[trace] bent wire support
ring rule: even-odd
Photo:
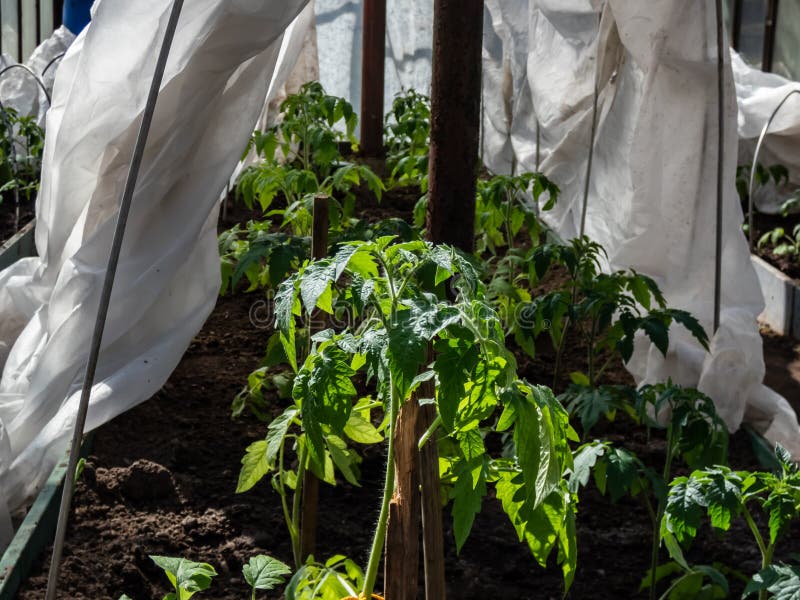
[[[800,94],[800,89],[794,89],[787,93],[774,110],[762,130],[758,139],[754,154],[750,175],[748,189],[748,235],[749,245],[751,253],[754,249],[754,201],[753,197],[755,178],[760,153],[770,127],[778,113],[791,96],[795,94]]]

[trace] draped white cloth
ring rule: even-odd
[[[494,170],[507,173],[516,161],[518,171],[539,168],[561,186],[562,194],[555,210],[545,216],[564,238],[579,234],[589,153],[595,84],[599,92],[593,168],[589,186],[586,234],[606,247],[610,268],[631,268],[655,277],[671,306],[691,311],[710,333],[714,306],[717,142],[718,136],[716,23],[713,4],[681,0],[486,0],[492,28],[485,34],[485,161]],[[628,367],[640,383],[671,380],[709,393],[730,429],[735,431],[744,420],[752,423],[772,442],[780,442],[800,458],[800,426],[787,401],[762,384],[765,370],[761,340],[756,320],[764,303],[741,228],[743,216],[734,185],[737,156],[737,99],[730,59],[725,56],[724,111],[725,134],[721,325],[707,354],[684,329],[674,326],[670,334],[670,351],[665,358],[647,339],[640,339]],[[752,107],[753,91],[744,101],[743,135],[751,137],[761,131],[768,101]],[[775,128],[787,133],[798,132],[786,124],[791,114]]]
[[[22,260],[0,274],[0,548],[6,544],[10,533],[10,515],[35,493],[66,448],[74,418],[118,208],[138,128],[172,2],[168,0],[103,0],[96,5],[93,23],[78,38],[59,67],[47,128],[42,186],[37,203],[36,245],[40,257]],[[271,88],[281,87],[273,75],[289,71],[280,67],[285,31],[305,6],[308,0],[193,0],[185,4],[165,74],[137,186],[114,289],[89,414],[88,428],[94,428],[151,396],[162,386],[215,304],[220,281],[216,234],[218,199],[249,138]]]

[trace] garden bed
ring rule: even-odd
[[[151,553],[211,562],[220,573],[217,584],[202,597],[228,599],[247,597],[247,590],[240,577],[241,566],[251,556],[264,552],[289,562],[291,551],[278,496],[265,481],[246,494],[235,495],[240,460],[248,444],[264,437],[264,424],[247,417],[231,420],[229,406],[250,372],[260,364],[271,329],[254,325],[251,313],[263,294],[237,294],[222,299],[165,387],[148,402],[100,428],[78,488],[65,551],[59,599],[118,598],[123,592],[137,600],[162,596],[166,588],[163,573],[147,558]],[[459,557],[456,553],[449,513],[444,516],[448,591],[450,599],[506,598],[525,599],[561,598],[563,588],[562,573],[555,565],[545,571],[537,567],[526,546],[516,543],[516,535],[499,503],[490,494]],[[581,495],[578,517],[578,571],[569,598],[596,600],[647,597],[636,592],[649,564],[651,524],[643,504],[627,497],[614,505],[591,484]],[[375,446],[365,449],[360,489],[343,482],[335,488],[322,485],[320,503],[322,511],[317,556],[322,559],[341,552],[362,563],[368,551],[381,493],[383,450]],[[736,520],[730,533],[719,537],[705,525],[688,557],[708,565],[717,561],[749,574],[758,571],[759,555],[744,524]],[[599,423],[593,436],[617,442],[637,452],[646,464],[662,465],[665,444],[657,431],[652,439],[621,416],[613,423]],[[535,383],[552,384],[553,357],[544,347],[535,360],[518,353],[521,376]],[[747,434],[732,436],[730,462],[734,468],[758,468]],[[24,600],[43,598],[49,549],[40,556],[34,574],[18,597]],[[415,194],[389,195],[376,214],[410,218]],[[571,339],[563,371],[584,370],[584,351],[578,339]],[[800,551],[800,530],[787,534],[778,559]],[[610,382],[629,382],[628,375],[619,364],[608,373]],[[251,215],[233,206],[228,218],[242,221]],[[731,576],[732,598],[740,594],[744,584]],[[285,402],[272,397],[272,410],[278,414]]]
[[[800,262],[791,254],[777,255],[772,245],[768,244],[761,247],[756,247],[751,258],[760,283],[765,303],[765,309],[759,317],[760,321],[779,334],[791,336],[800,341]],[[756,242],[765,234],[779,227],[790,233],[800,217],[796,215],[785,216],[756,213],[754,217],[755,238]]]

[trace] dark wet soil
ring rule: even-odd
[[[231,420],[230,405],[251,371],[259,366],[271,331],[253,324],[250,314],[263,295],[238,294],[222,298],[165,387],[147,402],[100,428],[94,439],[94,445],[78,487],[66,545],[59,598],[74,600],[118,599],[123,592],[136,600],[160,598],[167,592],[167,581],[147,556],[153,554],[185,557],[214,564],[220,574],[211,589],[198,597],[238,600],[249,596],[241,577],[241,565],[254,555],[265,552],[290,563],[291,551],[278,496],[266,480],[246,494],[235,495],[240,460],[248,444],[265,436],[265,425],[250,416]],[[545,570],[537,566],[495,499],[487,497],[461,555],[456,554],[449,513],[444,514],[448,597],[456,600],[487,599],[561,599],[562,575],[555,565]],[[638,587],[649,565],[651,525],[644,503],[627,498],[614,505],[591,485],[581,494],[578,520],[579,566],[569,599],[604,600],[647,597]],[[364,453],[361,488],[344,483],[320,488],[321,514],[317,556],[323,559],[340,552],[364,563],[378,511],[383,457],[380,448],[370,448]],[[744,523],[737,521],[725,536],[704,528],[689,555],[691,561],[704,564],[722,563],[748,575],[759,570],[759,554]],[[620,416],[616,422],[597,425],[592,436],[610,439],[636,451],[647,464],[660,468],[664,455],[664,440],[656,433],[652,438]],[[768,337],[767,361],[778,365],[771,385],[791,385],[791,365],[798,361],[795,346]],[[520,356],[520,374],[534,382],[552,384],[554,353],[543,347],[535,360]],[[746,432],[731,439],[731,464],[736,468],[758,467]],[[44,594],[49,549],[39,560],[37,570],[18,597],[23,600],[40,600]],[[584,368],[580,339],[572,339],[564,368],[565,373]],[[409,217],[413,193],[382,205],[394,215]],[[800,530],[793,531],[778,553],[780,559],[800,550]],[[609,372],[610,382],[630,381],[621,364]],[[230,222],[248,217],[237,206],[227,212]],[[732,575],[731,598],[740,596],[743,585]],[[268,396],[274,413],[286,402]]]

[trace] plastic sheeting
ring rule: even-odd
[[[387,0],[387,30],[385,72],[385,107],[387,112],[396,94],[412,88],[423,93],[429,93],[431,78],[433,0]],[[361,96],[361,82],[362,0],[316,0],[317,27],[320,80],[327,93],[347,98],[359,112]]]
[[[47,123],[43,181],[37,205],[36,243],[40,258],[22,260],[0,274],[0,365],[4,365],[0,389],[0,548],[9,540],[9,514],[33,495],[66,447],[77,404],[117,211],[139,123],[171,4],[170,0],[104,0],[96,5],[94,23],[78,37],[61,64]],[[305,6],[306,0],[194,0],[186,2],[166,71],[130,215],[90,407],[88,429],[96,427],[152,395],[162,386],[215,304],[220,282],[216,235],[218,199],[245,146],[263,106],[278,65],[284,30]]]
[[[38,125],[44,126],[46,112],[49,108],[47,97],[41,87],[30,73],[22,69],[14,68],[5,72],[0,81],[0,99],[4,106],[15,109],[19,114],[36,116]],[[54,31],[52,35],[39,45],[25,64],[41,79],[50,94],[52,91],[55,77],[59,64],[58,56],[64,54],[76,37],[67,28],[63,26]],[[2,61],[3,67],[15,64],[14,60],[3,54]]]
[[[780,103],[794,90],[800,91],[800,83],[788,80],[778,75],[751,68],[732,50],[732,64],[738,100],[738,130],[740,138],[739,163],[748,165],[752,164],[755,146],[764,126]],[[788,168],[792,187],[800,186],[800,92],[789,97],[777,113],[770,127],[759,157],[759,162],[765,165],[782,164]],[[772,182],[765,188],[755,190],[754,201],[759,211],[777,214],[786,195],[785,190],[776,190]]]
[[[485,36],[485,161],[494,170],[507,173],[516,161],[519,170],[534,170],[538,157],[541,169],[563,190],[556,209],[545,217],[567,239],[579,233],[590,138],[595,83],[598,90],[598,122],[589,192],[586,233],[607,248],[610,268],[632,268],[655,277],[671,306],[690,310],[711,332],[714,294],[717,149],[716,28],[713,4],[681,0],[520,0],[513,2],[486,0],[492,28]],[[735,431],[744,420],[752,423],[772,442],[780,442],[800,458],[800,428],[788,402],[762,384],[765,368],[756,318],[764,304],[741,228],[743,216],[734,185],[737,156],[737,110],[732,68],[725,60],[725,153],[721,325],[707,354],[681,327],[673,326],[667,358],[645,339],[640,339],[628,367],[640,383],[671,380],[709,393],[730,429]]]

